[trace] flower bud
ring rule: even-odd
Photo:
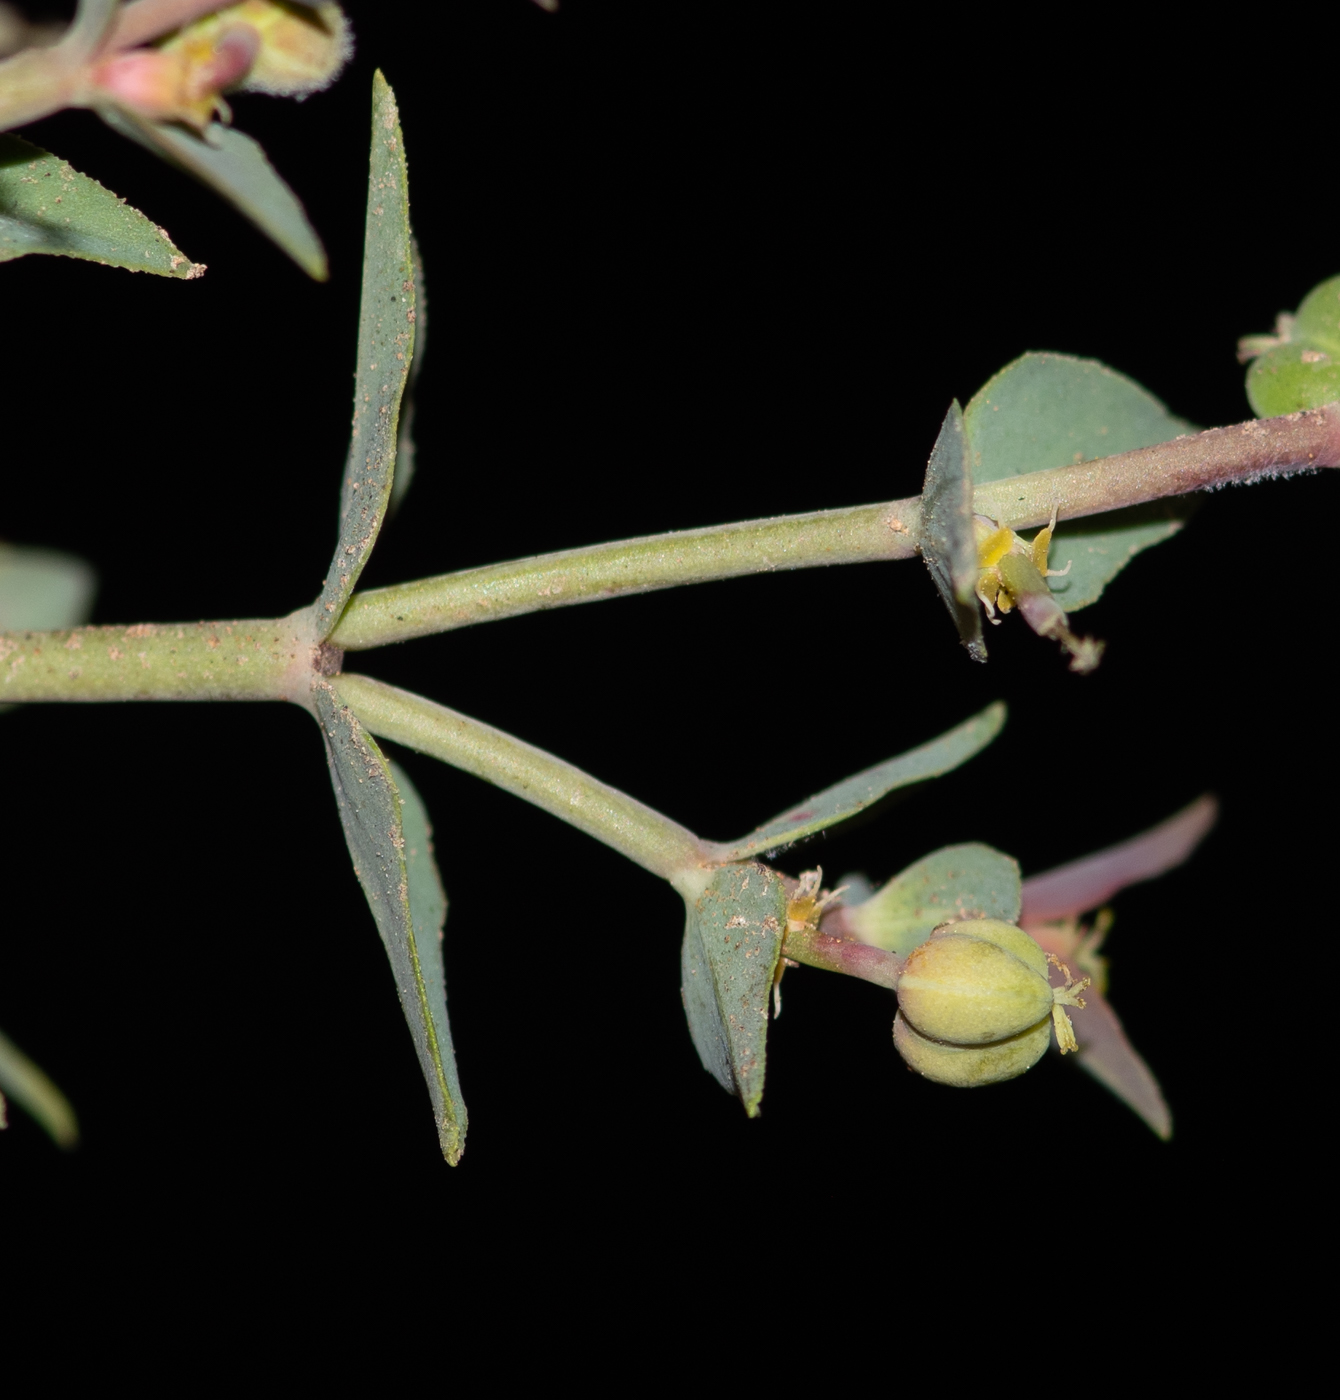
[[[315,3],[289,3],[285,0],[242,0],[188,26],[164,44],[164,49],[210,40],[230,26],[245,25],[258,37],[258,53],[237,85],[239,90],[302,98],[330,85],[352,54],[352,37],[347,18],[334,0]]]
[[[943,925],[910,954],[898,981],[899,1013],[894,1026],[894,1043],[911,1068],[931,1079],[960,1087],[996,1082],[1021,1074],[1042,1056],[1054,1021],[1063,1051],[1075,1045],[1063,1005],[1084,1005],[1068,976],[1065,988],[1053,988],[1048,979],[1048,957],[1026,932],[1001,920],[979,919]]]

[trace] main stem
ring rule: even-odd
[[[171,700],[291,700],[307,705],[312,673],[337,668],[335,655],[323,666],[323,652],[314,643],[310,608],[286,618],[215,622],[86,627],[53,631],[0,633],[0,702]]]
[[[363,649],[497,618],[626,594],[771,570],[913,557],[918,551],[920,500],[913,498],[890,503],[754,521],[608,544],[482,568],[354,595],[326,648]],[[55,632],[0,633],[0,702],[161,699],[294,699],[305,703],[312,670],[330,674],[312,640],[310,609],[285,619],[78,629]],[[974,510],[1018,530],[1041,525],[1055,512],[1062,521],[1235,482],[1246,482],[1298,470],[1340,466],[1340,402],[1317,409],[1216,429],[1138,451],[984,484],[974,492]]]
[[[918,553],[920,499],[910,498],[881,504],[751,521],[617,542],[514,561],[355,594],[332,635],[331,642],[349,650],[364,649],[524,613],[759,572],[909,558]],[[1246,482],[1295,470],[1340,466],[1340,403],[1316,409],[1212,430],[1148,448],[984,484],[974,491],[974,511],[1018,530],[1046,524],[1054,511],[1062,522],[1234,482]]]

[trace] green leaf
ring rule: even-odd
[[[30,1114],[60,1147],[68,1149],[77,1145],[79,1138],[78,1123],[72,1107],[61,1092],[42,1070],[0,1032],[0,1095],[7,1096]],[[0,1127],[4,1124],[3,1097],[0,1097]]]
[[[697,902],[689,905],[681,958],[683,1000],[691,1036],[704,1068],[729,1092],[738,1095],[750,1117],[757,1116],[764,1086],[769,999],[785,930],[787,895],[781,876],[757,863],[720,868]]]
[[[928,743],[838,783],[770,821],[737,843],[722,843],[712,849],[715,858],[724,862],[744,860],[762,853],[775,851],[858,813],[896,789],[949,772],[983,749],[999,732],[1005,720],[1005,705],[996,702],[974,717]]]
[[[53,551],[0,544],[0,632],[53,630],[82,624],[88,617],[96,587],[96,576],[90,566],[78,558]]]
[[[353,428],[341,499],[339,540],[317,607],[319,641],[334,629],[369,555],[385,518],[394,477],[399,409],[414,353],[416,313],[406,165],[398,111],[392,90],[379,71],[374,75],[372,138]]]
[[[1164,404],[1133,381],[1095,361],[1056,354],[1029,354],[1004,367],[973,398],[965,411],[965,427],[970,443],[974,484],[980,484],[1159,444],[1192,430],[1191,425],[1169,413]],[[1053,567],[1071,566],[1068,576],[1049,580],[1058,602],[1069,614],[1097,600],[1104,588],[1136,553],[1175,534],[1192,507],[1185,500],[1172,500],[1061,524],[1051,546]]]
[[[182,125],[155,121],[124,109],[105,107],[98,110],[109,126],[187,172],[225,198],[313,278],[323,282],[329,274],[325,251],[298,198],[270,164],[259,142],[237,130],[213,121],[201,137]]]
[[[986,661],[986,650],[982,636],[981,611],[975,593],[978,570],[978,553],[973,526],[973,486],[963,414],[956,399],[951,405],[929,459],[922,496],[920,542],[921,554],[973,660]]]
[[[1247,375],[1247,394],[1253,410],[1260,417],[1276,416],[1310,408],[1340,399],[1340,275],[1315,287],[1302,302],[1295,317],[1280,316],[1281,337],[1263,339],[1277,342],[1253,360]]]
[[[76,171],[66,162],[19,137],[0,135],[0,262],[32,254],[62,255],[184,280],[199,277],[205,270],[181,253],[162,230],[93,179]]]
[[[376,743],[326,684],[313,692],[341,818],[355,870],[367,897],[391,965],[401,1004],[428,1087],[443,1155],[454,1166],[464,1150],[467,1116],[459,1084],[446,1007],[440,939],[447,905],[431,850],[431,835],[422,802],[403,771],[391,766]]]
[[[1017,924],[1021,903],[1021,877],[1017,861],[979,842],[943,848],[909,866],[864,903],[846,908],[845,923],[862,941],[904,958],[929,937],[934,928],[946,922],[972,918],[991,918]]]
[[[53,551],[0,544],[0,633],[53,630],[77,625],[87,621],[96,587],[96,575],[90,566],[78,558]],[[16,707],[10,705],[0,705],[0,715]]]
[[[428,323],[428,307],[425,293],[423,263],[417,239],[411,233],[411,249],[413,265],[414,303],[416,312],[414,349],[401,408],[393,483],[387,510],[388,517],[396,511],[409,488],[416,468],[416,446],[413,436],[415,409],[415,391],[425,352]]]

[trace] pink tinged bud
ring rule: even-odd
[[[1002,583],[1027,624],[1039,636],[1056,640],[1070,656],[1070,669],[1084,674],[1095,669],[1101,659],[1103,644],[1092,639],[1076,637],[1069,629],[1067,616],[1051,592],[1043,576],[1032,559],[1017,555],[1006,555],[997,566]]]
[[[261,38],[255,30],[245,25],[235,25],[226,30],[216,42],[209,58],[198,65],[193,76],[193,83],[202,95],[206,93],[217,94],[231,89],[241,83],[250,71],[261,50]]]
[[[203,130],[221,105],[221,93],[238,85],[249,71],[260,49],[260,36],[247,25],[235,25],[220,33],[213,42],[199,42],[166,49],[138,49],[122,52],[93,65],[91,84],[94,96],[153,120],[178,121]]]

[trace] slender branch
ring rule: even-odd
[[[567,762],[492,727],[426,699],[361,675],[344,674],[332,679],[331,685],[368,731],[453,765],[540,807],[608,845],[679,888],[683,883],[698,889],[708,856],[702,842],[690,831],[633,798],[601,782]]]
[[[797,931],[788,931],[784,941],[783,954],[803,964],[856,977],[896,991],[902,961],[887,951],[868,945],[838,937],[808,927]]]
[[[347,650],[358,650],[530,612],[689,584],[771,571],[911,557],[916,549],[906,526],[890,528],[899,506],[915,514],[916,500],[900,502],[757,520],[622,541],[509,562],[355,594],[330,640]]]
[[[1062,521],[1234,483],[1244,484],[1300,470],[1340,466],[1340,402],[1315,409],[1213,429],[1148,448],[989,483],[974,491],[974,510],[1018,530],[1047,523],[1054,508]]]
[[[281,619],[79,628],[56,631],[0,633],[0,703],[16,702],[158,700],[292,700],[306,705],[313,670],[321,669],[321,657],[314,646],[310,608]]]
[[[82,65],[72,65],[67,54],[58,46],[46,48],[31,48],[23,50],[0,62],[0,132],[38,120],[72,104],[81,90],[84,82]]]
[[[921,518],[918,498],[887,503],[743,522],[565,551],[354,594],[330,640],[345,649],[358,650],[545,609],[760,572],[908,558],[916,555]],[[1211,430],[1141,450],[987,483],[974,492],[974,510],[1019,530],[1045,524],[1055,508],[1059,521],[1097,514],[1167,497],[1304,469],[1340,466],[1340,403],[1318,409]]]

